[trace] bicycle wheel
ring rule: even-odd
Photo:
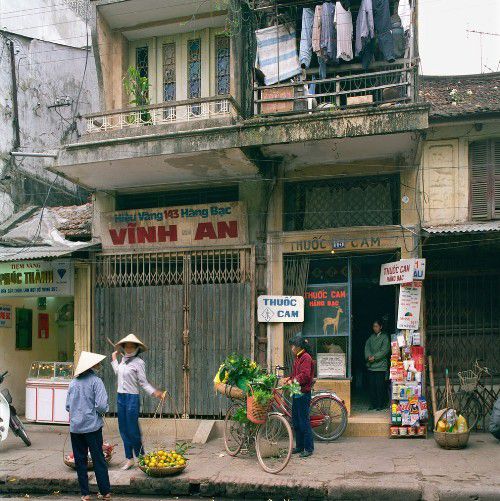
[[[290,459],[292,452],[292,443],[293,437],[290,425],[284,417],[278,414],[269,414],[266,422],[259,427],[256,437],[256,452],[259,463],[266,472],[276,474],[283,470],[287,465]]]
[[[235,456],[240,452],[245,440],[245,427],[241,422],[234,420],[234,416],[240,409],[244,409],[244,405],[241,403],[234,403],[227,411],[224,422],[224,442],[227,453],[231,456]]]
[[[482,414],[482,406],[481,402],[475,393],[460,391],[455,396],[455,400],[457,403],[459,413],[467,420],[469,431],[475,428]]]
[[[348,420],[347,409],[343,404],[331,396],[326,395],[313,398],[310,407],[310,418],[313,434],[319,441],[332,441],[338,439],[346,430]]]

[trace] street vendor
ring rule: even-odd
[[[387,399],[386,380],[389,364],[390,343],[389,336],[382,332],[383,325],[382,321],[377,319],[373,323],[372,328],[373,332],[365,344],[365,357],[368,374],[368,379],[371,405],[368,410],[383,410],[385,404]]]
[[[139,388],[143,389],[146,393],[161,399],[163,394],[160,390],[154,388],[147,380],[145,369],[145,363],[138,355],[148,349],[134,334],[130,334],[115,344],[123,350],[122,359],[118,362],[119,351],[112,352],[112,368],[118,377],[117,396],[117,404],[119,431],[124,445],[126,461],[121,470],[128,470],[134,466],[134,453],[137,458],[143,453],[142,440],[139,424],[140,401],[139,396]]]
[[[293,450],[293,454],[299,454],[304,458],[311,456],[314,450],[313,434],[310,422],[310,413],[311,391],[314,379],[314,363],[312,357],[307,351],[308,343],[300,332],[289,341],[294,358],[292,373],[286,382],[292,380],[296,380],[299,384],[301,389],[301,393],[292,397],[292,423],[294,430],[296,446]]]
[[[107,464],[103,452],[103,438],[102,434],[103,418],[108,409],[108,396],[102,381],[95,372],[100,368],[100,364],[106,357],[102,355],[83,351],[80,356],[73,378],[69,386],[66,403],[66,409],[70,415],[70,435],[82,501],[90,500],[90,494],[87,465],[89,451],[91,457],[98,486],[102,499],[111,499],[109,478]]]

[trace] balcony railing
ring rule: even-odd
[[[358,107],[374,107],[384,105],[388,106],[400,103],[407,103],[416,101],[417,94],[415,87],[417,67],[405,61],[392,64],[382,63],[373,63],[371,72],[363,71],[359,65],[352,65],[347,69],[341,70],[347,74],[321,79],[314,79],[312,75],[307,75],[299,81],[266,86],[255,87],[255,113],[259,115],[327,111],[333,111]],[[337,73],[341,73],[340,67]]]
[[[237,107],[232,96],[216,96],[214,97],[200,98],[181,101],[168,101],[160,104],[127,108],[101,113],[88,114],[82,117],[86,122],[86,134],[91,134],[116,130],[191,122],[226,117],[237,116]]]

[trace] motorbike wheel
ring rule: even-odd
[[[27,447],[31,446],[32,444],[26,432],[22,423],[16,414],[15,416],[11,416],[12,421],[16,422],[15,423],[16,429],[12,431],[24,442]]]

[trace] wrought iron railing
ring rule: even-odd
[[[416,87],[416,73],[417,67],[406,60],[392,64],[384,63],[374,63],[371,72],[364,71],[360,65],[355,64],[343,69],[339,68],[335,77],[316,79],[309,72],[297,81],[266,86],[259,86],[255,88],[255,113],[259,115],[288,113],[330,111],[369,106],[392,105],[399,103],[407,103],[416,101],[417,96]]]
[[[86,133],[89,134],[124,129],[198,121],[206,119],[237,116],[237,107],[232,97],[227,95],[193,99],[181,101],[170,101],[159,104],[120,109],[107,112],[89,114],[82,117],[86,122]]]

